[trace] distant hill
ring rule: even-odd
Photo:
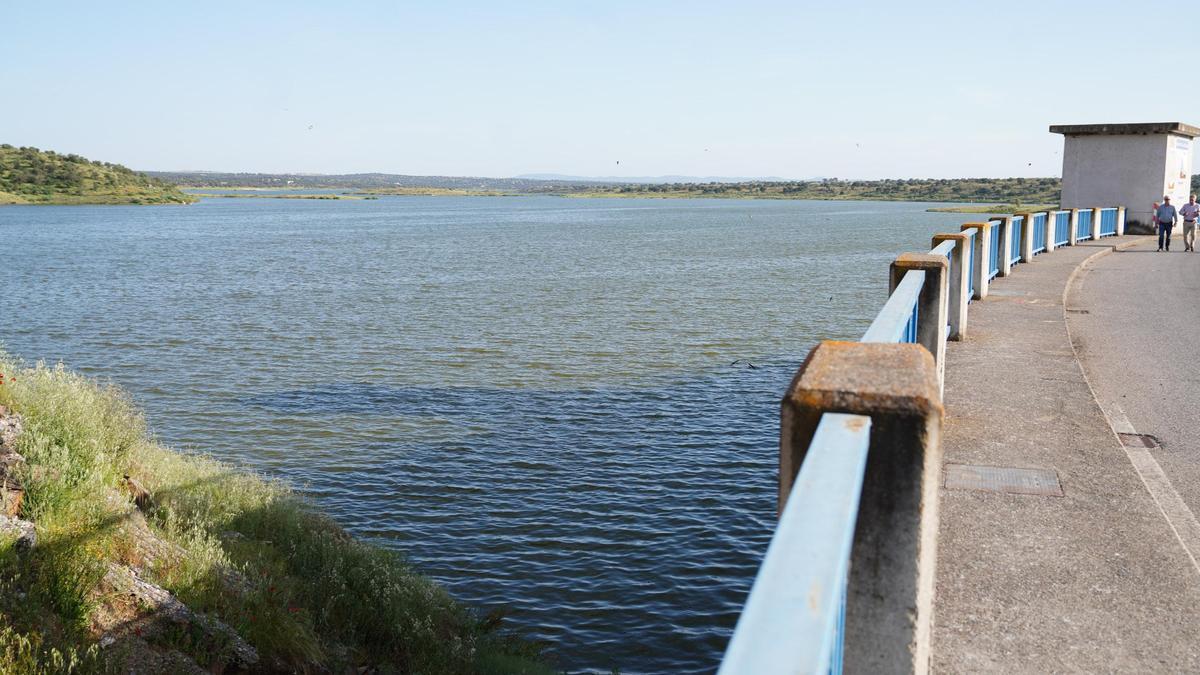
[[[549,174],[522,174],[515,178],[545,181],[557,181],[578,182],[594,184],[603,183],[628,184],[719,183],[776,182],[792,182],[781,177],[733,177],[711,176],[706,177],[674,175],[669,175],[650,177],[624,177],[612,176],[590,177],[547,173]]]
[[[911,201],[1022,204],[1058,204],[1060,197],[1061,181],[1057,178],[1041,178],[893,179],[862,181],[848,181],[833,179],[776,182],[758,181],[739,183],[700,183],[603,185],[573,193],[580,196],[785,199]]]
[[[89,160],[78,155],[43,151],[33,147],[16,147],[5,144],[0,146],[0,204],[160,204],[193,202],[195,198],[185,194],[169,183],[133,171],[121,165]]]
[[[494,192],[539,193],[578,188],[579,183],[560,180],[539,180],[520,178],[459,177],[445,176],[419,176],[379,173],[345,174],[332,175],[320,174],[291,174],[235,173],[196,171],[153,171],[146,174],[182,186],[206,188],[244,188],[351,189],[368,191],[397,188],[432,188]]]
[[[333,175],[305,174],[228,173],[194,171],[190,172],[146,172],[149,176],[180,185],[205,188],[251,188],[342,189],[385,194],[540,194],[583,197],[659,197],[913,201],[1022,205],[1058,204],[1062,182],[1056,177],[1030,178],[894,179],[874,180],[840,180],[832,177],[804,180],[715,178],[711,179],[668,176],[653,178],[607,177],[582,177],[559,174],[530,174],[509,178],[428,176],[375,173]],[[1193,191],[1200,191],[1200,178],[1193,178]]]
[[[868,181],[846,181],[835,179],[794,180],[770,179],[739,180],[735,178],[693,179],[671,182],[672,176],[649,178],[608,177],[590,178],[556,174],[532,174],[509,178],[421,176],[376,173],[331,175],[197,172],[146,172],[151,176],[179,185],[204,188],[247,188],[344,189],[371,192],[406,194],[415,189],[436,191],[441,194],[544,194],[586,197],[659,197],[793,199],[829,199],[1047,204],[1059,202],[1059,178],[951,179],[895,179]]]

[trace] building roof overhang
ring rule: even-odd
[[[1200,136],[1200,127],[1178,122],[1157,122],[1151,123],[1084,124],[1080,125],[1051,125],[1048,131],[1068,136],[1107,135],[1141,135],[1170,134],[1184,136],[1191,138]]]

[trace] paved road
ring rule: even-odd
[[[1102,407],[1117,430],[1134,431],[1158,437],[1161,446],[1149,452],[1191,513],[1174,514],[1185,519],[1200,512],[1200,253],[1184,252],[1182,241],[1174,241],[1171,252],[1157,252],[1153,244],[1148,243],[1093,260],[1078,275],[1068,295],[1068,322],[1081,362]],[[1181,536],[1195,558],[1200,558],[1200,541],[1189,541],[1186,530]],[[1121,429],[1126,420],[1131,429]]]
[[[1152,494],[1170,482],[1195,487],[1200,463],[1162,461],[1173,473],[1170,481],[1142,473],[1158,466],[1153,460],[1185,447],[1186,431],[1183,394],[1200,370],[1181,371],[1188,321],[1200,328],[1200,310],[1188,304],[1172,329],[1179,337],[1152,342],[1161,315],[1169,313],[1174,300],[1136,289],[1166,275],[1173,285],[1195,288],[1200,280],[1200,254],[1108,253],[1113,246],[1133,245],[1136,237],[1088,242],[1040,256],[996,281],[988,298],[972,304],[966,340],[948,345],[942,453],[947,473],[956,465],[1048,471],[1061,481],[1061,493],[1037,494],[946,486],[942,487],[933,642],[933,670],[940,673],[1011,672],[1200,672],[1200,573],[1180,541],[1180,528],[1163,516],[1188,511],[1181,500]],[[1122,447],[1076,358],[1073,342],[1100,382],[1108,372],[1125,397],[1150,403],[1129,409],[1132,422],[1162,435],[1167,447],[1153,454]],[[1141,416],[1169,408],[1161,403],[1166,392],[1181,405],[1174,415]],[[1063,305],[1064,290],[1074,272],[1079,297]],[[1089,271],[1076,271],[1085,260],[1092,260]],[[1063,311],[1087,307],[1089,315]],[[1135,329],[1123,317],[1136,314]]]

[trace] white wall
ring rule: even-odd
[[[1121,206],[1127,207],[1127,222],[1149,223],[1152,204],[1161,201],[1164,194],[1171,194],[1173,203],[1178,206],[1186,202],[1191,172],[1191,141],[1185,137],[1166,134],[1131,135],[1082,135],[1066,137],[1064,152],[1062,208],[1082,208]],[[1177,147],[1177,141],[1184,141],[1186,149]],[[1177,178],[1182,171],[1188,178]]]

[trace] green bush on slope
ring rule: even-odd
[[[194,202],[195,198],[182,192],[170,183],[135,172],[122,165],[90,160],[75,154],[61,154],[32,147],[17,147],[0,143],[0,204],[162,204]]]

